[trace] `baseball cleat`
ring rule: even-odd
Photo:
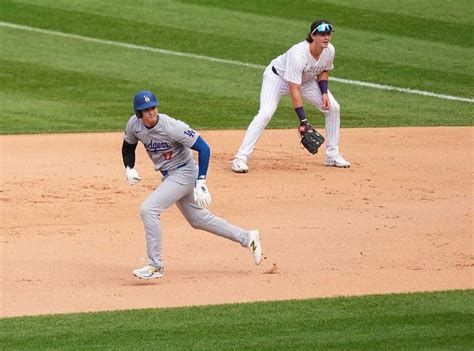
[[[156,267],[154,266],[148,265],[142,268],[133,270],[133,275],[141,279],[145,279],[146,280],[162,278],[164,275],[164,267]]]
[[[249,169],[245,161],[239,158],[235,158],[232,164],[232,170],[237,173],[247,173]]]
[[[249,246],[248,246],[253,256],[255,264],[258,265],[261,263],[262,259],[262,247],[260,239],[259,231],[257,230],[251,230],[249,233]]]
[[[345,168],[349,168],[351,164],[350,163],[349,161],[345,160],[343,156],[340,154],[339,154],[329,157],[326,158],[326,166],[332,167]]]

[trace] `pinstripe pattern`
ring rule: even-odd
[[[319,87],[316,81],[311,81],[302,85],[301,90],[303,97],[309,101],[314,106],[322,112],[325,116],[326,146],[326,153],[328,157],[333,156],[339,153],[340,125],[340,108],[339,104],[335,99],[330,91],[328,91],[328,95],[330,102],[329,110],[322,110],[322,95]]]
[[[276,111],[278,105],[280,100],[283,95],[289,95],[289,84],[271,71],[272,63],[266,69],[264,73],[260,97],[260,107],[259,111],[250,124],[248,128],[242,143],[235,157],[247,162],[248,158],[253,151],[257,142]],[[339,153],[340,127],[340,106],[329,90],[328,95],[330,102],[330,107],[327,111],[322,109],[322,95],[319,87],[315,80],[312,80],[301,84],[301,95],[325,115],[326,145],[326,152],[327,156],[333,156]]]
[[[323,50],[318,59],[315,59],[310,52],[310,43],[303,41],[291,47],[287,52],[273,60],[271,63],[276,69],[279,74],[285,81],[300,84],[314,80],[322,72],[326,70],[329,71],[333,69],[333,62],[335,54],[335,49],[333,45],[329,43],[327,48]]]
[[[236,157],[247,161],[248,157],[253,151],[257,142],[270,121],[278,106],[279,101],[283,95],[287,95],[289,92],[288,84],[272,72],[271,65],[266,68],[263,76],[263,80],[260,97],[260,107],[259,111],[250,124],[248,128],[243,141],[237,153]]]

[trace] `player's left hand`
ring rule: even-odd
[[[330,101],[328,95],[329,94],[323,94],[322,97],[322,109],[324,110],[328,110],[330,105]]]
[[[199,179],[195,181],[194,195],[194,199],[199,206],[204,207],[209,207],[211,203],[212,199],[207,187],[205,179]]]

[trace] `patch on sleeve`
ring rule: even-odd
[[[196,130],[190,129],[187,130],[183,133],[191,138],[193,138],[196,132],[194,131]]]

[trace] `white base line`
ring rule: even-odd
[[[262,65],[248,63],[232,60],[221,59],[207,56],[181,52],[131,44],[123,42],[100,39],[78,35],[43,29],[0,21],[0,26],[16,29],[69,38],[101,44],[114,46],[163,54],[197,59],[252,68],[264,69],[266,67]],[[330,80],[346,84],[367,87],[382,90],[396,91],[400,92],[427,96],[442,99],[474,103],[474,99],[462,97],[439,94],[420,90],[396,87],[361,81],[338,78],[331,76]]]

